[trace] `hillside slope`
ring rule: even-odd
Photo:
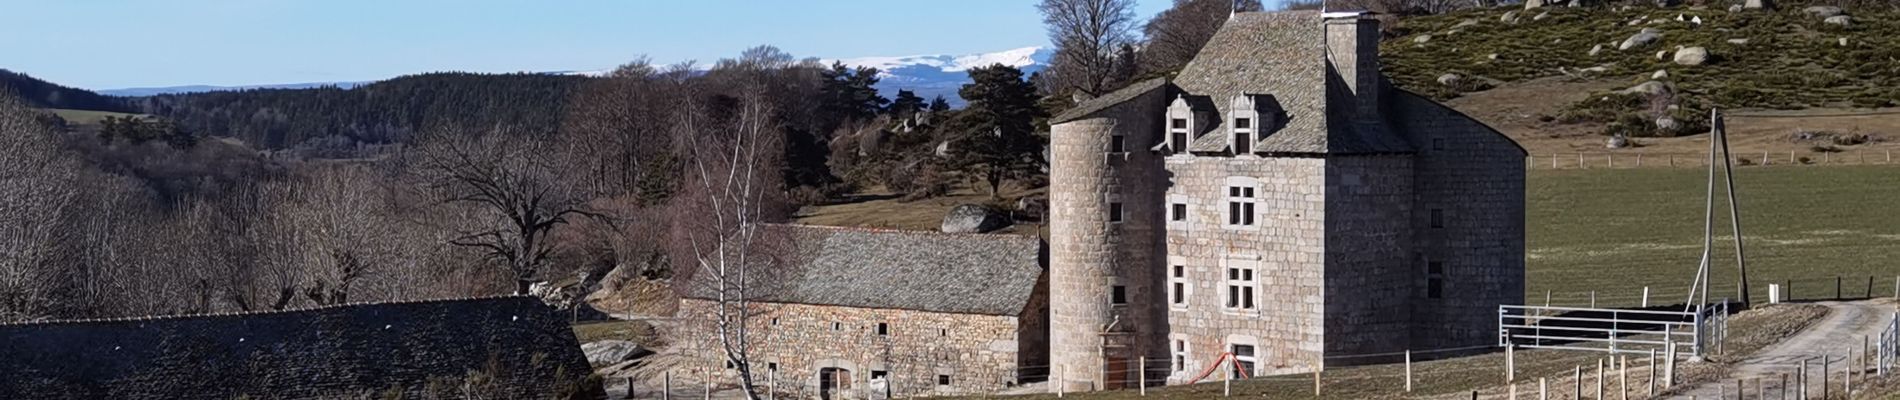
[[[1641,138],[1642,151],[1696,152],[1707,147],[1699,138],[1674,138],[1706,132],[1707,109],[1718,108],[1730,112],[1732,137],[1744,151],[1798,152],[1849,151],[1891,146],[1886,131],[1900,130],[1900,118],[1867,109],[1895,106],[1900,93],[1900,13],[1884,10],[1842,9],[1847,25],[1833,23],[1798,4],[1784,4],[1780,10],[1731,10],[1699,7],[1542,8],[1527,11],[1515,6],[1400,19],[1382,48],[1386,72],[1398,86],[1437,98],[1516,137],[1533,152],[1603,150],[1606,134],[1618,133]],[[1703,47],[1709,56],[1697,66],[1678,63],[1678,48]],[[1820,133],[1823,139],[1850,135],[1867,139],[1837,142],[1798,139],[1802,132]],[[1656,34],[1656,41],[1619,48],[1646,30]],[[1677,120],[1679,128],[1672,131],[1649,126],[1662,116]],[[1653,80],[1661,87],[1648,93],[1625,93],[1628,89]],[[1449,84],[1439,82],[1449,74],[1460,78]]]

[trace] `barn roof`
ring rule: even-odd
[[[545,397],[563,384],[578,385],[591,371],[567,323],[538,300],[527,296],[494,298],[350,305],[296,311],[81,321],[61,321],[0,325],[0,398],[69,399],[122,398],[351,398],[399,393],[406,398],[456,394],[432,392],[455,387],[473,374],[484,374],[494,382],[494,395],[507,398]]]
[[[784,240],[790,254],[770,273],[762,273],[773,285],[756,289],[759,301],[937,312],[1014,316],[1023,312],[1038,284],[1045,266],[1042,241],[1036,237],[1006,234],[952,234],[935,232],[797,225],[767,225],[765,231]],[[689,298],[708,299],[716,297],[716,287],[699,278],[686,290]]]

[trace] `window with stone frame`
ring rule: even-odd
[[[1169,288],[1170,304],[1175,307],[1186,307],[1188,304],[1188,299],[1189,291],[1191,286],[1188,281],[1185,270],[1185,265],[1175,264],[1170,267],[1169,284]]]
[[[1255,138],[1253,134],[1252,119],[1250,118],[1240,117],[1242,118],[1235,118],[1232,130],[1234,138],[1233,146],[1234,154],[1238,155],[1251,153]]]
[[[1257,309],[1257,280],[1255,263],[1251,261],[1230,260],[1225,268],[1224,287],[1225,308],[1230,310],[1251,311]]]
[[[1108,213],[1108,221],[1111,223],[1120,223],[1124,221],[1125,215],[1125,211],[1122,203],[1118,201],[1109,202]]]
[[[1443,297],[1445,272],[1443,261],[1433,260],[1426,261],[1426,294],[1428,299],[1439,299]]]
[[[888,323],[880,322],[876,326],[876,334],[879,336],[888,336],[889,332],[888,327]]]
[[[1187,364],[1190,359],[1189,348],[1186,340],[1180,339],[1176,339],[1172,341],[1172,356],[1171,371],[1176,373],[1185,372],[1189,369]]]
[[[938,374],[937,377],[937,386],[947,386],[951,385],[951,380],[949,375],[945,374]]]
[[[1248,344],[1242,344],[1236,343],[1230,345],[1230,352],[1239,366],[1232,371],[1234,378],[1250,377],[1256,374],[1256,367],[1259,362],[1256,345]],[[1240,375],[1244,371],[1246,375]]]
[[[1115,134],[1111,135],[1109,153],[1126,153],[1126,135]]]
[[[1184,117],[1176,117],[1170,119],[1169,133],[1169,142],[1171,146],[1170,150],[1174,153],[1184,153],[1188,152],[1187,144],[1188,144],[1190,132],[1188,119]]]
[[[1444,209],[1431,209],[1429,212],[1429,223],[1431,228],[1444,228]]]
[[[1224,191],[1226,207],[1224,225],[1230,228],[1250,228],[1256,226],[1257,208],[1260,196],[1257,180],[1244,177],[1228,178]]]

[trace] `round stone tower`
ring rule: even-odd
[[[1167,183],[1161,164],[1161,154],[1149,149],[1157,143],[1165,114],[1167,84],[1153,81],[1144,91],[1141,83],[1117,93],[1095,101],[1120,103],[1085,104],[1053,121],[1050,148],[1050,323],[1051,379],[1074,391],[1136,386],[1139,358],[1147,355],[1151,361],[1165,359],[1163,286],[1164,196]],[[1149,373],[1152,378],[1166,373]]]

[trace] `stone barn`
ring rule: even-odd
[[[751,363],[760,386],[773,379],[781,393],[827,398],[970,394],[989,393],[1043,378],[1048,364],[1046,279],[1043,241],[1023,235],[969,234],[792,225],[767,225],[761,230],[775,242],[787,244],[777,274],[768,274],[771,285],[759,285],[748,323],[752,337]],[[682,324],[676,349],[706,360],[706,369],[679,372],[715,375],[720,382],[737,382],[708,323],[717,320],[714,285],[688,284],[678,317]]]
[[[1070,390],[1133,387],[1139,358],[1146,356],[1151,379],[1181,382],[1200,374],[1229,354],[1253,375],[1303,372],[1348,361],[1324,357],[1494,344],[1497,305],[1521,303],[1524,283],[1524,150],[1508,137],[1459,112],[1391,86],[1380,72],[1378,21],[1361,13],[1288,12],[1234,14],[1178,76],[1141,82],[1081,103],[1051,120],[1050,260],[1051,356]]]
[[[514,399],[591,398],[602,395],[600,382],[589,378],[592,371],[576,342],[567,319],[531,296],[347,305],[292,311],[101,320],[38,322],[0,325],[0,399],[233,399],[464,398],[477,395]]]

